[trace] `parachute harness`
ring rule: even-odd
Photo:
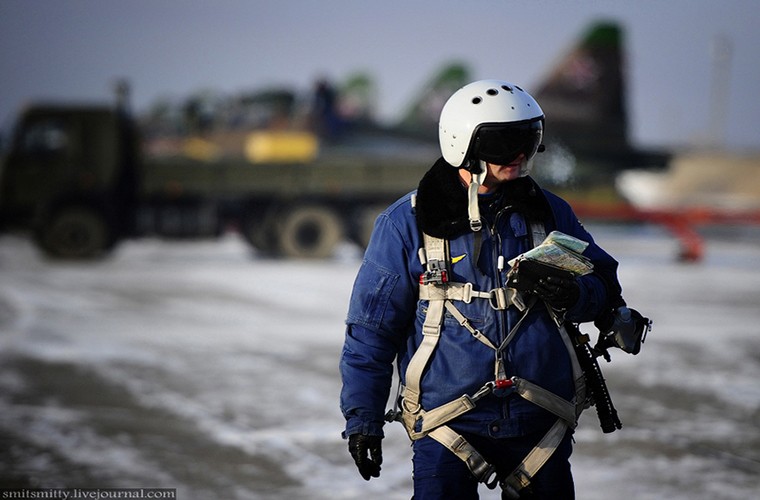
[[[510,498],[518,498],[520,490],[528,486],[532,478],[556,450],[569,428],[576,428],[580,413],[591,405],[586,396],[585,379],[570,338],[561,321],[551,309],[547,307],[570,354],[576,395],[569,401],[525,379],[515,376],[507,378],[502,355],[537,301],[536,297],[530,297],[527,302],[520,292],[511,288],[502,287],[487,291],[476,291],[471,283],[449,282],[450,257],[448,240],[423,234],[424,246],[419,252],[419,258],[425,270],[420,278],[419,299],[428,301],[428,308],[422,328],[423,339],[411,359],[406,371],[405,384],[399,404],[400,411],[389,410],[386,420],[401,420],[412,442],[427,436],[436,440],[465,462],[476,479],[492,489],[499,485]],[[507,477],[500,478],[493,465],[489,464],[478,451],[459,434],[445,424],[473,409],[479,400],[497,390],[510,388],[525,399],[554,414],[559,418],[538,444]],[[447,311],[477,340],[495,351],[494,380],[487,382],[472,395],[465,394],[436,408],[424,409],[421,404],[421,380],[440,339],[444,316]],[[523,313],[499,346],[495,345],[472,324],[455,306],[454,301],[469,303],[475,299],[488,300],[493,310],[505,310],[513,306]],[[542,242],[545,230],[542,224],[531,224],[535,241]]]

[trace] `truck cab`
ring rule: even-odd
[[[38,243],[51,256],[74,258],[91,258],[108,249],[127,226],[130,200],[134,199],[135,182],[124,181],[135,176],[135,149],[126,116],[113,108],[105,106],[39,105],[26,110],[17,122],[0,174],[0,219],[6,228],[27,228],[33,230]]]

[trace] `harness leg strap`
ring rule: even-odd
[[[493,489],[498,483],[498,478],[494,467],[486,461],[476,449],[459,434],[454,431],[449,427],[444,425],[433,430],[428,435],[447,448],[463,461],[477,480],[485,484],[488,488]]]
[[[501,481],[502,488],[509,497],[515,499],[519,498],[519,491],[528,486],[533,477],[538,471],[549,459],[556,450],[564,437],[568,427],[566,422],[559,418],[542,439],[531,451],[526,457],[515,469],[511,474]]]

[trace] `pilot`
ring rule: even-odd
[[[619,294],[616,261],[594,242],[565,201],[542,188],[529,176],[535,155],[543,149],[544,114],[538,103],[522,88],[506,81],[486,80],[465,85],[448,99],[439,118],[439,142],[442,155],[422,178],[416,191],[399,199],[379,216],[352,290],[340,366],[343,385],[340,400],[350,453],[364,480],[380,476],[386,404],[392,392],[399,411],[388,411],[387,420],[401,420],[413,443],[414,499],[476,499],[479,483],[502,488],[504,498],[573,499],[574,487],[569,461],[576,408],[584,404],[583,385],[562,322],[592,322]],[[583,275],[538,275],[529,289],[518,290],[506,286],[508,279],[520,278],[519,264],[513,269],[509,262],[537,245],[553,230],[588,243],[582,254],[593,264],[593,272]],[[397,391],[391,386],[395,361],[401,383]]]

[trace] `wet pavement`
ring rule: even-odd
[[[351,247],[327,263],[259,259],[234,235],[217,242],[168,243],[150,240],[126,243],[112,258],[94,263],[57,263],[45,261],[24,239],[5,235],[0,238],[0,483],[1,487],[174,487],[180,499],[408,499],[411,495],[409,444],[400,425],[387,428],[382,478],[366,483],[358,476],[339,436],[343,423],[336,404],[340,385],[337,370],[346,304],[361,256]],[[760,490],[760,260],[760,247],[755,236],[710,241],[706,262],[689,266],[673,261],[675,243],[658,231],[605,227],[592,230],[603,245],[619,258],[627,302],[655,320],[655,328],[638,357],[614,351],[612,364],[601,363],[624,429],[608,435],[601,432],[593,409],[586,412],[577,431],[573,467],[579,499],[689,499],[750,499]],[[482,498],[499,498],[496,493],[483,490]]]

